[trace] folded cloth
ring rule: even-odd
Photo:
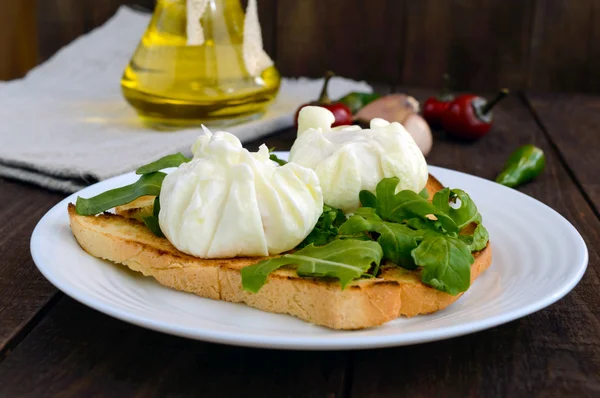
[[[107,23],[69,44],[48,61],[34,69],[23,79],[0,83],[0,176],[27,181],[45,187],[66,192],[73,192],[92,183],[129,171],[171,153],[179,152],[189,154],[191,145],[200,133],[198,128],[169,132],[156,131],[143,126],[134,110],[123,99],[120,89],[120,77],[149,21],[149,16],[122,6]],[[293,125],[293,115],[298,106],[317,97],[322,84],[322,79],[313,80],[304,78],[292,79],[284,78],[277,98],[261,119],[224,129],[238,136],[242,142],[253,140]],[[338,78],[330,83],[330,95],[335,98],[351,91],[372,91],[367,83]]]

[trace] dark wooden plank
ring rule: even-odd
[[[277,11],[277,65],[284,76],[322,76],[326,69],[330,69],[340,75],[359,79],[393,82],[397,81],[402,42],[403,0],[331,0],[327,1],[317,0],[285,1],[279,0]]]
[[[575,91],[588,91],[590,48],[597,48],[597,43],[590,42],[593,26],[592,20],[594,0],[580,0],[576,1],[562,0],[535,1],[535,6],[531,42],[529,81],[529,87],[540,90]]]
[[[514,89],[525,86],[524,73],[527,67],[529,30],[532,0],[479,0],[475,1],[453,0],[406,1],[406,41],[404,55],[401,64],[401,82],[406,85],[435,88],[440,87],[443,73],[449,73],[455,86],[461,89],[488,90],[506,86]]]
[[[25,0],[17,2],[11,1],[0,1],[0,6],[2,10],[0,13],[0,80],[8,80],[24,76],[26,72],[37,64],[37,57],[36,46],[37,48],[36,33],[37,29],[35,21],[35,0]]]
[[[589,202],[593,204],[596,214],[600,214],[600,163],[598,157],[600,153],[600,96],[543,94],[539,93],[526,95],[539,117],[539,120],[544,130],[558,149],[567,165],[572,171],[575,178],[585,192]]]
[[[587,62],[589,70],[588,71],[587,81],[585,87],[579,88],[577,92],[585,92],[596,93],[600,92],[600,2],[594,1],[592,4],[592,30],[589,41],[589,54]]]
[[[419,1],[397,0],[304,0],[300,1],[258,0],[259,16],[262,22],[264,46],[285,76],[320,76],[327,67],[349,77],[431,87],[439,87],[444,71],[453,75],[455,87],[462,89],[481,90],[507,86],[513,89],[527,87],[536,89],[574,91],[597,91],[600,87],[600,46],[595,45],[600,37],[600,3],[593,0],[570,1],[566,0],[425,0]],[[106,21],[121,4],[136,4],[151,9],[155,0],[37,0],[40,60],[44,60],[75,38]]]
[[[565,298],[546,309],[511,323],[469,336],[418,346],[354,353],[352,396],[369,397],[416,396],[447,396],[451,397],[476,396],[486,397],[501,396],[515,397],[526,396],[560,397],[571,396],[598,396],[600,392],[600,259],[600,222],[586,202],[524,105],[514,96],[495,109],[496,123],[489,135],[478,142],[470,144],[459,143],[446,138],[438,131],[429,163],[462,171],[490,179],[494,177],[511,151],[520,145],[533,143],[547,151],[547,169],[537,180],[519,189],[554,208],[571,221],[584,237],[588,246],[590,257],[589,267],[580,284]],[[422,99],[431,93],[414,90],[408,90]]]
[[[51,56],[59,49],[73,40],[85,32],[85,15],[84,2],[77,0],[57,0],[53,1],[37,0],[37,7],[38,33],[38,48],[40,61],[44,61]]]
[[[93,29],[101,25],[114,15],[115,12],[124,4],[139,10],[153,11],[156,0],[105,0],[101,1],[89,0],[83,0],[85,12],[84,14],[85,26],[85,30],[88,31]]]
[[[165,335],[126,324],[87,308],[65,297],[28,337],[0,366],[0,396],[7,397],[69,396],[73,397],[92,396],[127,397],[135,396],[152,397],[175,396],[241,397],[329,397],[340,396],[347,356],[344,352],[296,352],[250,349],[197,342]]]
[[[62,199],[64,195],[48,192],[28,185],[10,181],[0,178],[0,336],[0,358],[6,349],[12,346],[16,337],[56,293],[56,289],[38,272],[31,258],[29,247],[30,239],[33,229],[41,217],[49,208]]]
[[[58,50],[76,38],[102,24],[112,16],[121,5],[128,5],[144,9],[153,9],[155,0],[104,0],[100,1],[92,0],[37,0],[38,45],[39,61],[43,61],[51,56]]]

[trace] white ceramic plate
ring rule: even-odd
[[[434,314],[395,320],[377,328],[359,331],[336,331],[306,323],[290,316],[263,312],[243,305],[211,300],[180,292],[161,286],[151,278],[129,271],[124,267],[94,258],[80,248],[70,231],[66,206],[79,195],[86,197],[133,182],[138,177],[130,173],[98,183],[70,196],[51,209],[41,220],[33,232],[31,243],[32,256],[42,274],[59,289],[80,302],[116,318],[154,330],[199,340],[237,345],[286,349],[359,349],[415,344],[467,334],[502,324],[537,311],[555,302],[569,292],[581,278],[587,266],[588,254],[584,241],[574,227],[555,211],[538,201],[517,191],[480,178],[438,167],[430,167],[430,172],[445,185],[465,189],[477,203],[491,237],[493,264],[455,304]]]

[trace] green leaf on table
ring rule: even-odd
[[[146,165],[140,167],[136,170],[136,174],[141,175],[147,174],[159,171],[164,169],[173,167],[177,167],[183,163],[191,162],[191,159],[186,157],[180,153],[168,155]]]
[[[297,247],[300,248],[313,244],[318,246],[326,244],[338,236],[338,228],[347,220],[342,210],[325,205],[324,204],[322,213],[320,216],[314,228],[309,234]]]
[[[157,196],[159,195],[163,180],[166,174],[161,172],[153,172],[155,173],[145,174],[140,177],[138,181],[130,185],[110,190],[90,198],[84,198],[78,197],[76,203],[76,208],[77,214],[86,216],[98,214],[115,207],[129,203],[142,196],[148,195]]]
[[[399,180],[397,177],[381,179],[376,188],[377,207],[377,212],[382,219],[393,222],[400,223],[415,217],[426,219],[428,215],[434,215],[445,229],[450,232],[456,232],[459,230],[455,222],[444,212],[425,199],[415,192],[410,190],[405,190],[395,193]]]
[[[298,275],[305,277],[327,277],[339,279],[343,290],[352,280],[360,278],[374,265],[379,266],[382,256],[382,249],[376,242],[370,241],[349,240],[335,240],[324,246],[318,246],[310,245],[293,253],[284,255],[278,258],[262,261],[256,264],[242,268],[241,272],[243,289],[255,293],[265,284],[270,273],[284,266],[294,266]]]
[[[432,203],[439,209],[449,216],[456,224],[459,230],[473,222],[480,223],[481,221],[481,216],[474,202],[467,193],[459,189],[454,189],[444,188],[436,193],[433,198]]]
[[[417,265],[423,267],[421,277],[422,282],[435,288],[453,295],[466,291],[470,285],[470,267],[474,259],[468,246],[461,239],[433,232],[427,231],[418,247],[412,251],[412,257]]]
[[[382,221],[381,219],[367,219],[359,215],[353,215],[341,226],[339,230],[341,234],[355,234],[361,232],[366,231],[378,234],[376,239],[383,251],[383,257],[397,265],[410,270],[416,269],[416,265],[411,254],[412,250],[418,246],[418,242],[422,237],[423,233],[420,231],[415,231],[402,224]]]

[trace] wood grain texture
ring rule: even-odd
[[[31,334],[26,341],[0,365],[0,397],[15,397],[61,396],[70,397],[95,396],[128,397],[199,396],[216,397],[339,397],[344,383],[343,376],[348,355],[342,352],[321,353],[261,350],[202,343],[165,335],[133,326],[101,314],[65,297]]]
[[[531,92],[527,96],[539,117],[543,129],[560,152],[564,160],[595,209],[596,215],[600,214],[600,97],[595,96],[577,95],[536,94]]]
[[[35,0],[12,1],[13,0],[0,0],[0,80],[8,80],[23,77],[26,72],[37,64],[37,30],[34,10],[35,4]]]
[[[39,272],[32,261],[29,248],[30,238],[35,226],[43,214],[63,197],[59,194],[47,192],[32,186],[6,180],[0,178],[0,315],[0,359],[6,348],[11,346],[12,340],[25,328],[27,324],[42,308],[57,291]]]
[[[515,89],[530,88],[542,90],[598,92],[600,87],[600,3],[596,0],[340,0],[259,0],[259,17],[262,24],[264,46],[284,76],[321,76],[327,68],[352,78],[435,88],[440,86],[442,73],[451,73],[455,88],[463,90],[490,90],[505,86]],[[135,4],[151,9],[155,0],[36,0],[40,62],[75,38],[106,21],[121,4]],[[17,67],[22,75],[32,65],[30,61],[27,66]],[[21,25],[7,24],[4,29],[16,29]],[[0,37],[0,54],[4,48]],[[6,19],[14,20],[15,13]]]
[[[584,237],[588,246],[590,258],[588,269],[576,289],[551,307],[511,323],[469,336],[418,346],[354,353],[353,395],[363,397],[382,397],[405,396],[426,397],[439,395],[452,397],[475,396],[541,397],[596,396],[600,393],[600,310],[596,303],[600,303],[600,223],[557,157],[551,146],[523,104],[515,97],[511,97],[495,109],[496,123],[488,135],[476,143],[458,143],[437,132],[433,150],[428,160],[430,164],[459,170],[489,179],[494,178],[511,151],[521,145],[532,143],[543,148],[547,157],[547,168],[539,178],[519,190],[549,205],[571,221]],[[421,100],[431,92],[409,90]]]
[[[593,93],[600,93],[600,2],[595,0],[592,4],[592,30],[589,43],[589,55],[587,60],[588,68],[588,78],[584,87],[576,89],[572,91],[581,91]]]
[[[531,40],[529,80],[529,88],[540,90],[573,91],[589,91],[587,85],[593,71],[596,75],[600,69],[589,62],[590,49],[597,51],[599,45],[595,42],[591,42],[593,30],[593,14],[595,0],[536,0]],[[598,79],[597,74],[594,79]]]
[[[391,83],[396,82],[398,77],[398,67],[403,40],[402,24],[404,20],[403,1],[393,0],[320,0],[286,1],[278,0],[277,19],[277,53],[276,64],[282,74],[288,76],[305,76],[320,77],[328,69],[347,77]]]
[[[532,0],[478,0],[474,1],[454,0],[423,0],[419,1],[406,1],[406,42],[400,66],[401,70],[401,82],[406,85],[437,88],[441,86],[443,73],[448,72],[455,87],[479,90],[505,87],[518,88],[526,87],[525,75],[528,58],[529,27],[532,10]]]
[[[106,22],[116,11],[122,5],[138,6],[149,10],[153,9],[155,0],[37,0],[37,17],[39,46],[38,50],[40,62],[44,61],[62,47],[81,35]]]

